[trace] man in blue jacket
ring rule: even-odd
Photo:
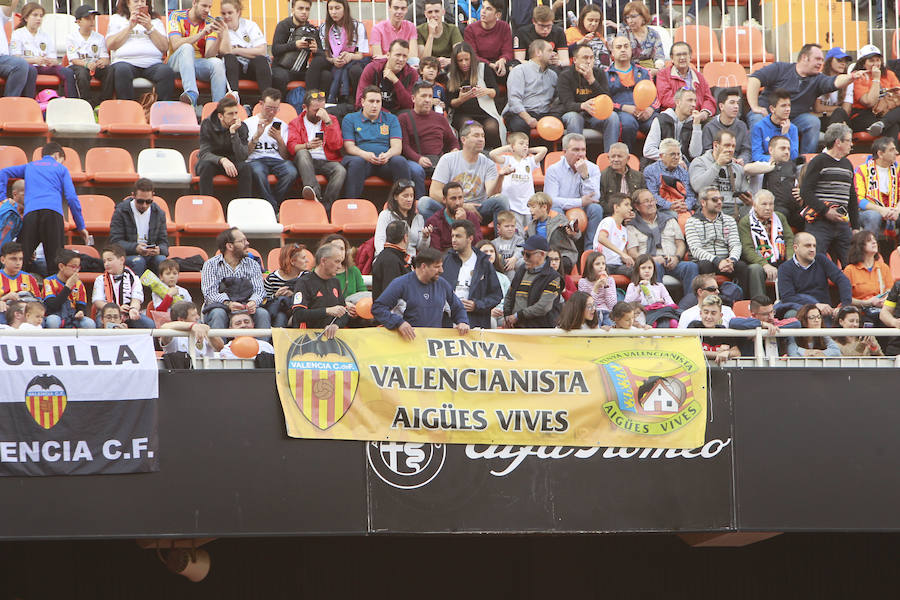
[[[456,220],[451,225],[451,250],[444,256],[442,277],[450,284],[468,314],[469,326],[491,329],[491,310],[503,300],[502,291],[496,271],[487,255],[472,247],[475,234],[475,227],[469,220]],[[449,317],[445,313],[443,321],[444,327],[451,327]]]
[[[87,244],[89,239],[77,194],[70,174],[63,164],[65,153],[58,143],[52,142],[42,147],[42,159],[23,165],[13,166],[0,170],[0,190],[6,190],[9,179],[25,179],[25,198],[23,224],[20,236],[25,258],[25,270],[33,272],[33,254],[38,245],[43,243],[45,257],[55,257],[64,246],[64,202],[68,205],[78,231]]]
[[[416,337],[414,327],[442,327],[444,306],[450,304],[450,319],[461,336],[469,332],[468,316],[463,305],[448,282],[440,277],[443,270],[441,254],[436,250],[427,248],[418,252],[414,260],[414,271],[393,280],[374,302],[372,308],[373,315],[377,321],[388,329],[395,330],[405,339],[411,341]],[[406,303],[401,315],[392,311],[401,299]]]
[[[776,136],[783,136],[788,138],[790,142],[790,159],[795,160],[799,155],[799,132],[797,126],[790,121],[791,105],[791,93],[780,88],[770,94],[769,117],[756,122],[751,129],[751,153],[753,162],[771,162],[771,157],[769,153],[769,141]]]

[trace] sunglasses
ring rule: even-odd
[[[134,200],[136,204],[143,205],[149,205],[153,203],[152,199],[148,200],[140,199],[135,198]]]
[[[318,92],[312,92],[308,94],[309,98],[314,99],[321,99],[325,98],[325,93],[320,91],[316,91]]]
[[[717,287],[703,287],[702,290],[713,293],[717,293],[719,292],[719,288]]]

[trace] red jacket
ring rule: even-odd
[[[343,137],[342,131],[337,117],[330,115],[330,123],[324,125],[324,151],[327,159],[333,161],[339,161],[342,159]],[[304,144],[309,141],[303,120],[308,112],[305,109],[299,116],[290,122],[288,134],[288,151],[291,157],[295,157],[295,146],[298,144]]]
[[[685,87],[686,82],[677,72],[674,66],[667,66],[658,72],[656,82],[659,103],[662,109],[675,107],[674,95],[676,91]],[[694,88],[697,95],[696,110],[708,110],[712,116],[717,113],[717,105],[707,82],[701,73],[690,66]]]

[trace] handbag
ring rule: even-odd
[[[872,108],[872,111],[875,116],[882,116],[891,110],[900,106],[900,93],[893,91],[884,91]]]

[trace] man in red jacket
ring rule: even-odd
[[[382,95],[382,109],[395,114],[401,110],[413,108],[413,101],[411,92],[413,84],[419,79],[419,75],[415,68],[406,63],[409,57],[409,44],[406,40],[396,39],[390,45],[387,58],[374,60],[366,66],[362,73],[357,89],[356,102],[356,107],[361,108],[365,87],[374,86],[380,88]]]
[[[342,155],[343,137],[338,118],[325,111],[325,92],[313,89],[307,91],[303,103],[305,108],[302,113],[289,124],[288,150],[294,161],[304,187],[304,199],[315,194],[329,213],[332,203],[340,197],[346,176],[346,171],[341,162]],[[324,197],[315,176],[322,174],[327,180]]]
[[[691,66],[691,48],[686,42],[676,42],[671,48],[672,66],[661,69],[657,75],[656,83],[661,110],[675,107],[674,95],[677,90],[685,88],[692,89],[696,92],[696,110],[708,113],[703,120],[707,120],[716,113],[716,103],[711,93],[710,86],[701,73]]]

